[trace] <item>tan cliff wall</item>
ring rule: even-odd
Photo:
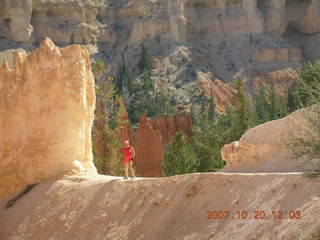
[[[6,199],[30,184],[36,183],[57,175],[74,172],[86,172],[97,173],[92,160],[91,137],[91,131],[94,114],[95,99],[93,75],[91,71],[89,55],[85,49],[77,45],[61,48],[56,47],[50,39],[46,39],[41,43],[40,48],[27,55],[19,52],[14,55],[13,66],[11,70],[5,63],[0,69],[0,130],[1,134],[0,141],[0,201]]]
[[[307,127],[305,116],[307,109],[301,109],[284,118],[268,122],[248,130],[241,138],[240,140],[224,146],[221,151],[223,159],[228,164],[221,170],[224,172],[292,172],[310,169],[311,166],[300,164],[306,159],[295,159],[290,148],[288,146],[292,141],[295,136],[300,136],[304,133],[303,129]]]
[[[0,0],[0,34],[0,51],[7,49],[22,47],[27,50],[34,48],[44,37],[50,37],[56,44],[63,45],[75,43],[88,45],[88,49],[97,57],[104,58],[108,63],[106,74],[117,74],[123,54],[130,69],[135,67],[140,49],[140,43],[144,42],[151,54],[159,59],[160,67],[155,74],[155,79],[167,79],[173,87],[180,86],[184,87],[182,91],[192,89],[191,83],[197,81],[192,72],[209,72],[225,83],[229,82],[236,73],[243,69],[249,78],[255,73],[263,74],[289,68],[295,69],[300,66],[303,59],[308,58],[316,59],[320,54],[319,39],[320,23],[320,0],[309,1],[283,0],[224,0],[220,1],[202,0],[112,0],[108,1],[100,0],[51,1],[47,0],[20,0],[14,1]],[[300,43],[296,44],[285,34],[291,29],[299,34]],[[179,51],[187,54],[180,60],[174,61]],[[180,82],[176,84],[175,80],[180,78]]]
[[[300,32],[310,34],[319,32],[320,28],[319,20],[320,16],[319,0],[308,1],[282,0],[259,1],[255,0],[226,0],[222,1],[192,0],[184,1],[180,0],[160,1],[143,0],[127,1],[81,1],[65,2],[57,1],[21,0],[15,1],[1,0],[0,23],[0,35],[21,42],[36,42],[47,36],[60,43],[69,43],[73,41],[77,43],[107,42],[114,43],[124,36],[130,42],[134,42],[158,35],[177,41],[185,41],[196,34],[212,34],[219,35],[228,34],[271,33],[281,35],[285,32],[288,25],[296,27]],[[129,26],[131,30],[124,34],[111,23],[113,21]]]

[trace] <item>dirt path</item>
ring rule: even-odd
[[[5,240],[9,239],[14,240],[72,239],[76,240],[85,239],[136,240],[140,239],[153,240],[199,240],[212,239],[217,240],[240,239],[264,239],[320,239],[320,235],[316,238],[309,238],[320,228],[320,178],[305,178],[299,173],[266,173],[262,174],[254,173],[202,173],[184,175],[165,178],[139,178],[132,180],[123,180],[119,177],[103,176],[75,176],[50,180],[39,184],[9,209],[1,208],[0,213],[0,239]]]

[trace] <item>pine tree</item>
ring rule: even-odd
[[[269,105],[266,94],[266,87],[264,83],[263,82],[260,86],[259,93],[256,101],[255,108],[255,109],[259,123],[263,123],[268,121],[270,120],[269,109]]]
[[[142,72],[145,70],[151,71],[152,63],[152,58],[150,54],[148,52],[143,43],[141,46],[140,60],[137,66],[138,66],[139,69],[141,73]]]
[[[308,106],[311,104],[310,99],[314,98],[319,98],[320,94],[317,90],[319,85],[320,85],[320,60],[316,60],[314,64],[310,63],[310,62],[305,64],[302,71],[301,72],[297,82],[297,87],[296,85],[295,91],[297,99],[297,101],[300,107]]]
[[[290,113],[298,109],[297,99],[295,93],[295,88],[294,86],[292,87],[287,89],[287,109],[288,113]]]
[[[163,169],[165,176],[170,176],[189,173],[196,172],[199,166],[199,162],[196,156],[192,145],[188,142],[188,138],[184,132],[178,132],[174,137],[171,143],[169,143],[166,149],[165,155],[165,159],[163,165]]]
[[[213,85],[213,81],[211,81],[211,87],[209,103],[208,110],[208,119],[209,121],[213,121],[216,117],[216,107],[214,97]]]
[[[203,172],[216,171],[224,166],[224,163],[221,156],[220,149],[221,145],[220,138],[220,131],[219,131],[215,121],[210,120],[206,112],[200,119],[198,124],[194,125],[192,129],[193,134],[192,139],[192,144],[197,158],[200,162],[197,172]]]
[[[117,75],[115,83],[118,90],[118,94],[125,95],[126,99],[130,93],[134,90],[132,72],[127,68],[124,55],[122,55],[122,62]]]
[[[208,120],[210,121],[214,121],[216,117],[215,103],[214,98],[210,98],[209,102],[208,113]]]
[[[270,100],[270,118],[271,120],[280,119],[278,118],[282,117],[280,102],[277,94],[276,93],[274,84],[273,83],[271,87]]]
[[[190,115],[192,122],[193,125],[197,124],[197,115],[196,117],[195,107],[193,103],[192,104],[190,108]]]
[[[305,159],[305,163],[310,165],[316,173],[310,173],[306,175],[320,177],[320,164],[318,160],[320,159],[320,101],[320,84],[314,84],[314,81],[309,81],[310,74],[302,74],[302,77],[308,78],[299,80],[306,83],[309,82],[310,84],[308,87],[307,83],[304,87],[304,91],[312,87],[312,92],[302,92],[306,95],[302,95],[304,99],[300,99],[302,104],[313,105],[306,109],[306,114],[303,115],[307,123],[303,125],[299,132],[298,136],[293,137],[289,144],[290,149],[294,154],[297,159],[302,157]],[[313,65],[308,67],[309,68],[315,69]]]
[[[142,86],[145,93],[146,94],[152,94],[150,93],[154,94],[154,85],[153,81],[151,77],[151,72],[149,70],[145,69],[143,72],[142,77]]]
[[[203,91],[202,91],[200,95],[199,94],[200,104],[200,113],[203,114],[207,111],[208,105],[208,98]]]
[[[230,138],[233,140],[239,139],[245,131],[254,125],[254,114],[251,101],[249,95],[246,93],[245,86],[246,79],[242,75],[237,75],[232,83],[235,93],[231,99],[232,107],[227,111],[231,126],[230,133]]]
[[[95,62],[91,64],[91,68],[95,76],[99,81],[100,79],[103,75],[107,67],[105,61],[102,59],[100,58],[95,61]]]

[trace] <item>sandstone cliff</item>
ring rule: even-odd
[[[9,68],[6,63],[0,67],[0,130],[1,134],[0,143],[0,202],[16,193],[28,185],[39,182],[54,176],[70,172],[79,172],[84,171],[95,173],[96,169],[92,161],[91,136],[91,130],[94,114],[95,97],[94,90],[94,81],[90,66],[89,52],[77,45],[64,48],[57,48],[49,38],[41,43],[40,48],[28,55],[20,52],[14,53],[13,68]]]
[[[307,110],[305,109],[301,109],[282,119],[271,121],[253,128],[249,130],[242,136],[240,140],[224,146],[222,149],[222,156],[227,165],[221,170],[225,172],[292,172],[306,170],[311,167],[309,166],[299,164],[305,159],[294,160],[292,154],[288,145],[294,136],[301,136],[307,123],[304,116]]]

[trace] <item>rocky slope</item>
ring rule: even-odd
[[[57,48],[50,39],[46,39],[41,44],[40,48],[28,55],[20,53],[14,54],[13,69],[8,68],[7,63],[0,67],[0,130],[1,134],[0,141],[0,202],[17,193],[28,185],[68,172],[85,170],[91,172],[97,172],[92,162],[91,131],[94,115],[95,96],[94,89],[94,81],[90,66],[90,59],[87,50],[79,46],[72,46],[64,48]]]

